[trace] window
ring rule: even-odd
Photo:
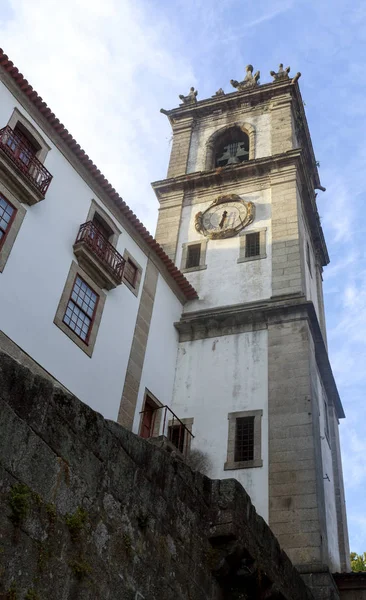
[[[207,244],[208,240],[203,240],[199,242],[190,242],[182,244],[183,252],[182,250],[181,269],[182,273],[187,272],[199,270],[203,270],[207,268],[206,261],[206,256]]]
[[[114,232],[113,231],[105,221],[99,214],[100,213],[95,212],[92,219],[93,223],[102,235],[108,242],[112,236]]]
[[[50,149],[40,134],[16,108],[15,108],[7,125],[0,130],[0,166],[7,171],[7,184],[20,201],[32,205],[44,199],[52,179],[52,175],[43,164],[47,154]]]
[[[123,275],[123,282],[135,296],[139,296],[138,295],[142,274],[142,268],[127,250],[125,249],[123,256],[125,263]]]
[[[199,266],[200,262],[201,246],[201,244],[194,244],[190,246],[188,246],[187,253],[187,257],[186,268],[190,268],[194,267]]]
[[[189,450],[191,445],[192,437],[193,418],[184,418],[179,420],[173,419],[169,421],[168,434],[168,439],[182,454],[186,455]]]
[[[254,457],[254,417],[242,417],[236,419],[235,446],[235,455],[234,459],[236,462],[243,461],[252,461]]]
[[[135,287],[136,283],[136,279],[138,270],[136,266],[129,257],[125,263],[124,272],[124,277],[127,282],[133,287]]]
[[[239,257],[237,261],[238,263],[265,258],[266,258],[266,228],[264,228],[254,232],[242,233],[240,236],[240,250]]]
[[[98,300],[98,296],[77,274],[75,281],[68,304],[67,305],[63,321],[69,327],[86,343],[88,342],[90,332],[95,313]]]
[[[149,396],[146,394],[144,406],[141,416],[140,431],[139,433],[140,437],[147,439],[154,436],[155,432],[155,427],[157,419],[159,405]]]
[[[31,159],[36,155],[38,149],[35,144],[31,142],[22,130],[20,125],[18,123],[14,129],[12,134],[8,136],[7,143],[8,146],[13,153],[23,164],[24,168],[26,168],[30,166]]]
[[[261,454],[261,423],[263,412],[262,410],[254,410],[252,411],[246,411],[229,413],[228,418],[229,423],[228,434],[228,441],[227,460],[224,466],[224,470],[260,467],[263,465]]]
[[[249,160],[249,136],[239,127],[232,127],[224,132],[217,140],[215,146],[215,167],[221,167],[238,164],[245,161]]]
[[[249,258],[255,256],[259,256],[260,254],[260,235],[259,231],[254,233],[246,234],[245,239],[245,254],[246,258]]]
[[[330,442],[330,434],[329,419],[328,404],[326,399],[324,395],[323,397],[324,411],[324,429],[326,437],[328,441],[329,444]]]
[[[4,269],[26,213],[26,209],[8,189],[0,182],[0,274]]]
[[[309,270],[311,277],[312,275],[311,263],[310,252],[310,247],[308,242],[306,242],[306,257],[307,263]]]
[[[81,349],[90,357],[92,356],[98,330],[100,324],[106,296],[105,292],[95,284],[95,283],[88,275],[77,263],[73,261],[70,269],[54,319],[54,323]]]
[[[16,214],[16,210],[13,205],[4,198],[1,194],[0,196],[0,250],[1,250]]]

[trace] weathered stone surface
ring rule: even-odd
[[[240,598],[284,598],[296,600],[312,600],[312,595],[265,522],[256,513],[246,492],[235,480],[212,481],[113,422],[104,419],[70,394],[21,365],[7,355],[0,354],[0,598],[68,599],[89,600],[220,600]]]

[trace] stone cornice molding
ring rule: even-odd
[[[338,418],[345,418],[344,412],[332,371],[322,333],[313,303],[300,294],[269,298],[265,301],[234,305],[184,313],[180,321],[174,324],[179,333],[181,342],[190,341],[265,329],[270,325],[277,323],[290,322],[296,320],[306,320],[309,325],[314,343],[316,360],[327,395],[333,402]]]
[[[330,262],[317,208],[312,183],[309,178],[303,151],[298,148],[285,153],[244,162],[237,165],[209,171],[202,171],[159,181],[153,182],[152,186],[159,200],[165,195],[164,202],[167,195],[178,191],[191,192],[204,189],[209,191],[210,187],[220,188],[223,193],[225,184],[234,183],[241,181],[247,183],[251,180],[268,177],[270,185],[280,184],[297,177],[300,185],[302,201],[304,206],[304,212],[307,218],[315,247],[321,257],[323,267]]]

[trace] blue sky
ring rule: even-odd
[[[1,45],[147,226],[154,233],[158,205],[149,183],[165,176],[170,148],[170,126],[158,109],[178,106],[178,94],[186,94],[191,84],[197,88],[201,99],[211,96],[219,87],[230,92],[230,79],[242,80],[246,63],[261,71],[261,83],[270,82],[269,70],[275,70],[280,62],[291,65],[292,73],[301,72],[300,84],[322,183],[327,189],[326,193],[319,192],[318,204],[331,260],[324,273],[324,284],[330,357],[347,417],[341,424],[344,469],[351,548],[357,552],[366,551],[366,514],[364,510],[366,479],[366,406],[364,400],[366,377],[366,276],[364,239],[366,231],[366,133],[365,70],[363,58],[366,54],[366,5],[363,1],[317,0],[105,0],[3,0],[0,18]]]

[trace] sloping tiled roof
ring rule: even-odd
[[[124,216],[131,224],[140,236],[163,262],[172,278],[177,284],[183,293],[187,300],[193,299],[198,297],[195,290],[185,277],[166,254],[162,248],[145,227],[93,162],[43,100],[9,59],[0,47],[0,65],[12,78],[20,89],[34,105],[45,119],[47,120],[54,130],[69,147],[83,165],[91,174],[97,183],[111,199]]]

